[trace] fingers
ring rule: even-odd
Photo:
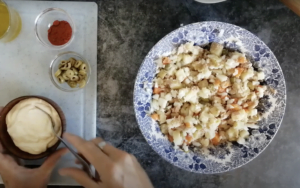
[[[116,148],[109,144],[106,144],[101,150],[107,155],[113,159],[113,160],[117,158],[120,154],[122,154],[123,151],[120,150]],[[92,142],[96,145],[98,146],[98,144],[104,141],[104,140],[100,138],[96,138],[90,141]]]
[[[85,172],[77,168],[64,168],[60,170],[59,169],[59,174],[63,176],[67,176],[72,178],[80,184],[85,187],[90,188],[99,188],[104,187],[99,183],[97,183],[90,178]]]
[[[47,174],[50,174],[53,170],[56,164],[62,156],[68,152],[68,149],[67,148],[63,148],[58,150],[57,151],[47,158],[45,162],[44,162],[40,168],[41,170]]]
[[[0,113],[4,107],[0,106]]]
[[[75,147],[78,151],[80,153],[99,171],[105,171],[105,164],[110,165],[108,164],[112,163],[111,159],[106,155],[92,142],[87,141],[75,135],[67,133],[65,133],[64,136],[65,139]],[[101,161],[101,163],[98,162]]]

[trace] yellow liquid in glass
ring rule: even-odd
[[[5,4],[0,2],[0,39],[3,36],[8,29],[9,27],[9,12],[7,6]]]

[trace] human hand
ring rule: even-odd
[[[51,174],[56,164],[61,157],[61,156],[65,154],[68,150],[65,148],[58,150],[53,154],[45,160],[41,167],[34,169],[28,169],[24,167],[19,165],[16,159],[6,153],[1,143],[0,145],[0,174],[2,178],[6,188],[43,188],[47,187],[48,182]],[[0,111],[2,109],[0,106]]]
[[[104,142],[101,138],[97,138],[90,141],[86,141],[79,137],[68,133],[64,133],[64,138],[76,148],[81,155],[82,155],[94,166],[100,177],[101,181],[93,180],[83,170],[76,168],[64,168],[59,171],[60,175],[64,176],[68,176],[76,180],[80,184],[87,188],[150,188],[154,188],[153,187],[147,175],[134,156],[129,154],[114,147],[108,144],[105,145],[101,148],[97,145]]]

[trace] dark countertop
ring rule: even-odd
[[[277,0],[230,0],[222,3],[209,5],[201,4],[191,0],[103,0],[97,2],[99,6],[98,61],[98,135],[118,147],[136,156],[150,177],[155,187],[160,188],[168,188],[203,187],[207,188],[220,187],[241,187],[245,188],[262,187],[300,187],[300,180],[297,173],[300,169],[299,157],[300,153],[300,147],[298,147],[300,127],[296,117],[300,115],[299,105],[300,101],[296,96],[300,90],[300,77],[298,61],[300,61],[300,53],[297,52],[300,47],[300,18]],[[169,32],[183,25],[203,21],[219,21],[231,23],[242,27],[255,34],[268,45],[280,62],[287,82],[287,109],[281,128],[273,141],[263,153],[250,163],[240,168],[230,172],[214,175],[204,175],[187,172],[171,165],[156,154],[145,141],[136,123],[133,106],[133,90],[136,74],[144,58],[153,45]]]
[[[98,135],[119,148],[135,155],[145,169],[156,188],[182,188],[191,187],[220,188],[241,187],[245,188],[268,187],[276,188],[283,187],[300,187],[299,173],[300,169],[300,148],[298,144],[300,140],[300,121],[297,120],[300,114],[300,101],[297,96],[300,91],[300,63],[300,53],[297,52],[300,47],[300,18],[292,12],[277,0],[228,0],[222,3],[209,5],[198,3],[192,0],[96,0],[99,7],[98,28],[98,114],[97,119]],[[171,165],[154,152],[146,142],[141,133],[136,122],[133,106],[133,90],[136,74],[145,56],[155,43],[168,33],[182,25],[202,21],[219,21],[231,23],[242,27],[255,34],[269,46],[279,61],[283,70],[287,84],[287,104],[286,113],[281,128],[273,141],[263,153],[254,160],[241,168],[225,173],[213,175],[204,175],[187,172]]]

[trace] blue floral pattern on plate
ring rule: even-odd
[[[271,142],[279,128],[285,111],[286,101],[286,86],[283,74],[280,66],[276,58],[270,49],[257,37],[248,31],[232,24],[217,22],[201,22],[184,26],[170,33],[158,42],[151,50],[145,58],[138,72],[134,89],[134,107],[137,121],[142,133],[149,144],[159,155],[172,164],[185,170],[200,173],[204,173],[209,174],[225,172],[239,167],[249,162],[259,155],[268,145]],[[211,42],[215,42],[222,43],[228,48],[240,51],[246,54],[252,61],[255,67],[263,70],[266,76],[265,83],[270,89],[260,101],[260,105],[258,110],[262,115],[262,120],[258,122],[259,130],[250,130],[250,136],[245,145],[240,145],[236,143],[226,143],[219,146],[205,149],[194,150],[187,153],[173,148],[172,144],[168,140],[161,132],[158,124],[149,117],[148,112],[150,108],[152,89],[152,81],[155,76],[156,68],[155,60],[164,54],[170,52],[181,44],[192,41],[197,45],[203,46]]]

